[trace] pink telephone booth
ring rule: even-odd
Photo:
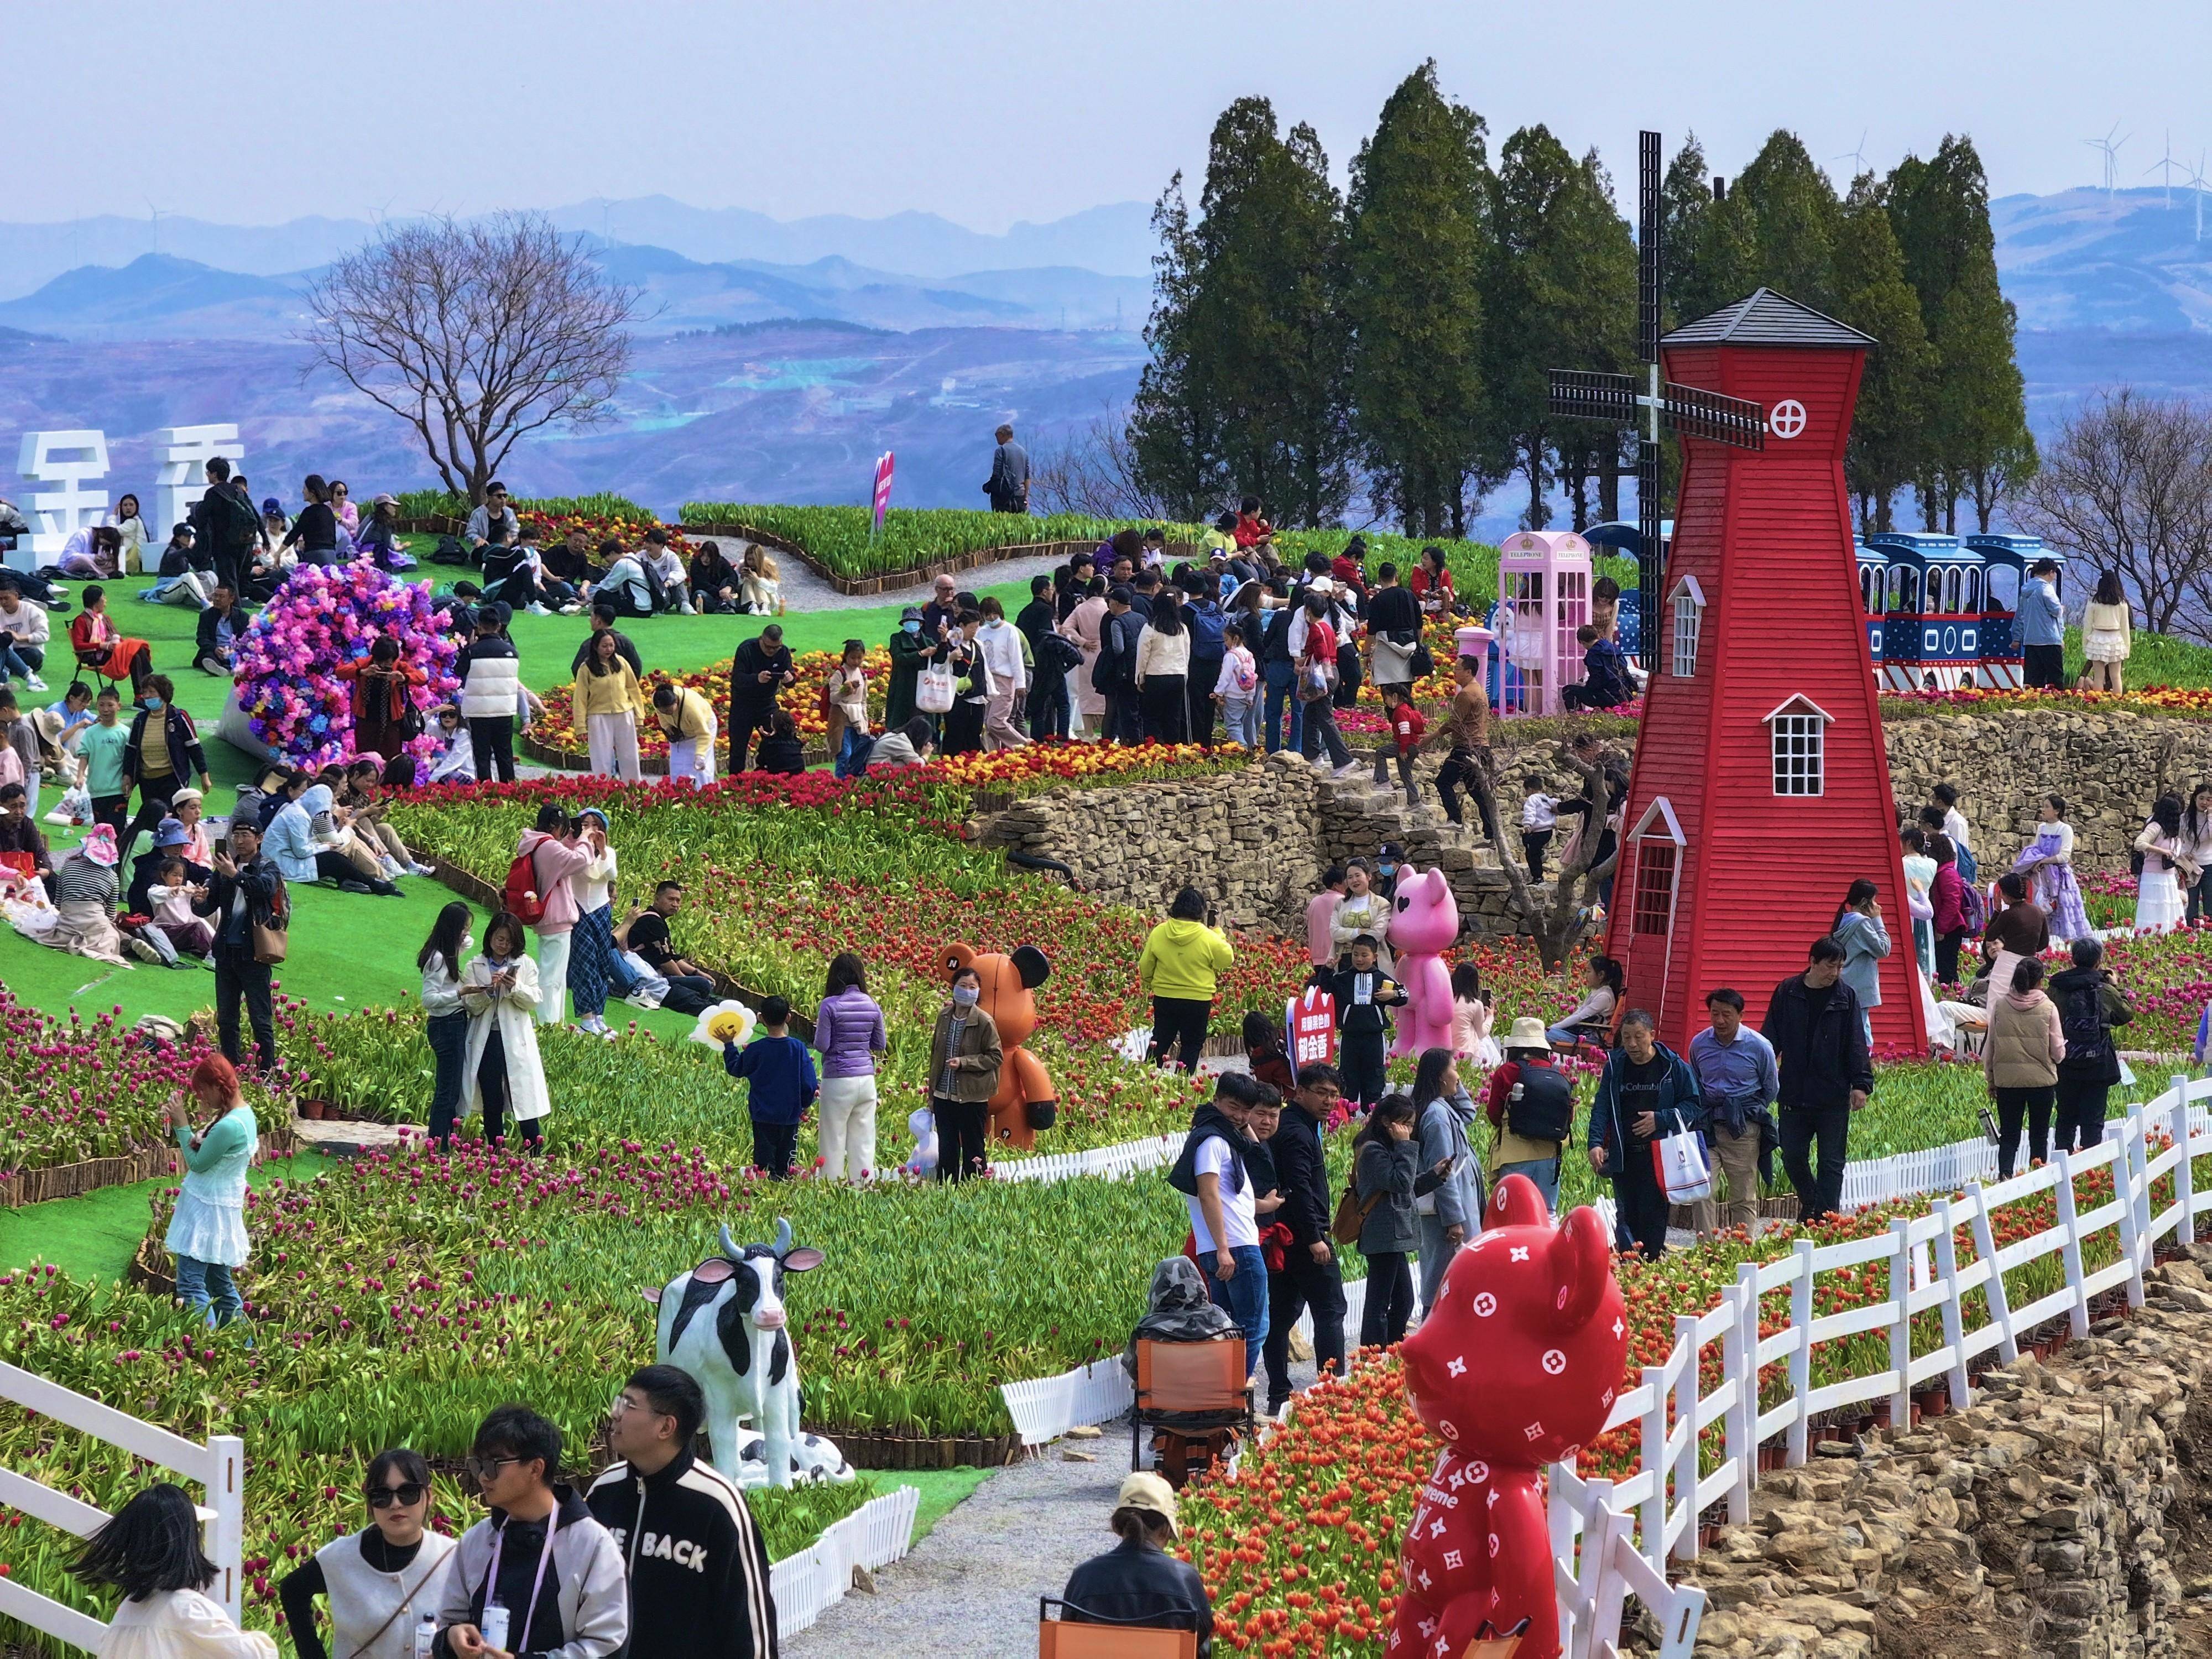
[[[1522,531],[1507,538],[1500,546],[1501,599],[1495,620],[1501,655],[1499,714],[1547,715],[1560,713],[1562,687],[1583,679],[1583,654],[1576,632],[1590,620],[1590,592],[1594,576],[1591,550],[1582,536],[1571,532]]]

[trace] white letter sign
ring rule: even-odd
[[[109,504],[106,492],[83,489],[85,483],[105,477],[110,465],[106,434],[97,429],[26,433],[19,453],[19,472],[27,482],[58,487],[28,495],[22,505],[35,526],[27,550],[36,558],[58,556],[70,536],[78,529],[94,525]]]
[[[220,457],[237,465],[245,454],[235,422],[161,428],[155,434],[158,465],[158,514],[148,526],[154,536],[166,538],[171,526],[187,519],[191,507],[203,496],[208,485],[205,466],[207,460]]]

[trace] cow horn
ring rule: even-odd
[[[793,1244],[793,1232],[792,1225],[787,1217],[780,1217],[778,1220],[777,1231],[774,1245],[774,1252],[779,1259],[788,1254]]]
[[[743,1249],[736,1243],[729,1231],[726,1222],[720,1226],[720,1241],[722,1254],[732,1261],[742,1261],[744,1255]]]

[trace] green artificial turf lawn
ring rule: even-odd
[[[230,684],[188,665],[196,635],[197,614],[178,606],[141,604],[135,598],[140,578],[107,584],[109,614],[121,633],[149,641],[155,669],[173,677],[179,702],[202,727],[212,775],[222,793],[210,811],[227,811],[229,791],[251,780],[251,758],[213,737]],[[757,635],[769,619],[757,617],[665,616],[623,621],[622,629],[636,643],[648,671],[695,672],[732,656],[739,643]],[[538,691],[569,679],[568,665],[577,646],[590,631],[586,616],[539,616],[514,615],[508,629],[519,651],[524,681]],[[847,638],[861,638],[872,647],[883,645],[897,626],[901,605],[789,614],[781,618],[787,644],[796,653],[841,649]],[[1028,598],[1026,583],[1012,583],[976,590],[998,595],[1012,616]],[[475,570],[428,566],[419,574],[445,590],[455,578],[474,579]],[[66,668],[67,641],[60,640],[58,662],[50,658],[50,698],[58,696]],[[66,631],[64,620],[57,617],[56,636]]]
[[[14,1271],[36,1261],[53,1264],[75,1278],[121,1279],[148,1227],[150,1196],[174,1182],[165,1177],[143,1182],[106,1188],[80,1196],[0,1212],[0,1271]],[[291,1159],[268,1159],[249,1173],[250,1182],[257,1188],[278,1177],[307,1180],[336,1165],[320,1153],[305,1152]]]
[[[939,1520],[968,1498],[996,1471],[971,1466],[961,1466],[948,1469],[926,1470],[882,1474],[875,1477],[880,1489],[887,1492],[901,1486],[914,1486],[921,1492],[911,1542],[918,1545]]]

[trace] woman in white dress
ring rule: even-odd
[[[501,1139],[510,1107],[520,1137],[533,1151],[542,1146],[542,1121],[550,1112],[550,1099],[539,1053],[535,1018],[540,994],[537,965],[528,954],[524,927],[514,915],[501,910],[485,929],[483,953],[467,966],[459,994],[471,1018],[463,1067],[468,1094],[464,1115],[483,1114],[485,1140]]]
[[[2181,802],[2177,796],[2162,795],[2154,803],[2149,820],[2134,844],[2145,856],[2139,881],[2135,926],[2136,932],[2165,931],[2179,925],[2184,917],[2183,884],[2195,883],[2200,871],[2185,846]]]
[[[123,1598],[96,1651],[105,1659],[276,1659],[279,1650],[270,1635],[240,1631],[223,1607],[204,1593],[217,1577],[217,1567],[202,1553],[196,1508],[188,1494],[173,1484],[161,1481],[138,1492],[82,1546],[70,1570],[80,1580],[121,1590]]]
[[[241,1098],[237,1074],[228,1059],[209,1054],[198,1061],[188,1080],[191,1094],[211,1118],[204,1128],[195,1130],[182,1093],[172,1097],[167,1117],[186,1169],[164,1245],[176,1257],[175,1284],[179,1306],[206,1310],[208,1324],[217,1327],[241,1316],[244,1306],[232,1274],[249,1259],[250,1249],[244,1218],[248,1170],[258,1151],[258,1127],[252,1109]]]
[[[2085,667],[2081,689],[2118,693],[2123,690],[2124,667],[2131,650],[2131,609],[2124,585],[2116,571],[2102,572],[2090,603],[2085,608],[2082,627]]]
[[[2032,900],[2048,914],[2053,939],[2065,945],[2093,933],[2077,879],[2069,864],[2075,840],[2073,827],[2065,820],[2066,803],[2062,796],[2047,795],[2039,810],[2039,836],[2025,848],[2013,868],[2031,884]]]

